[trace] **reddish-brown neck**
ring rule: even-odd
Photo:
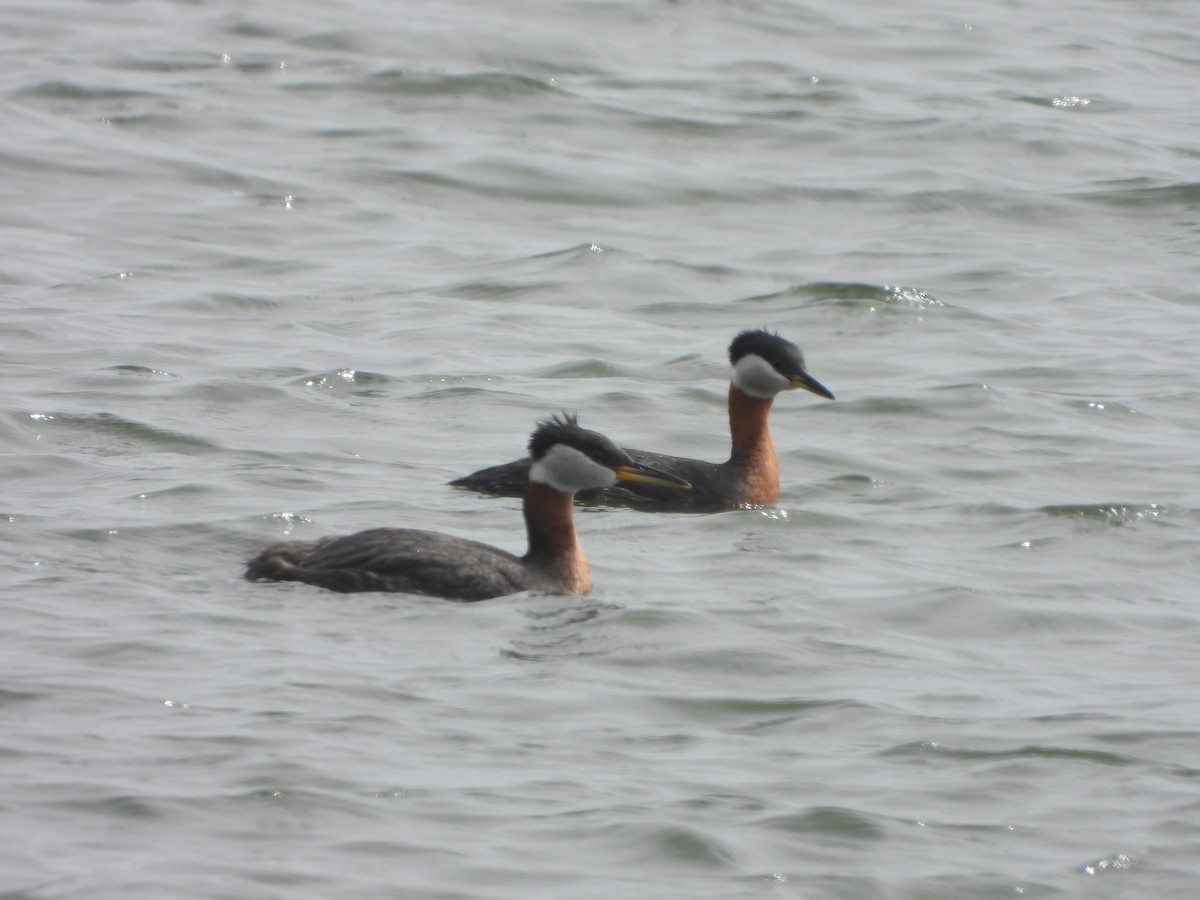
[[[737,387],[730,385],[728,401],[732,446],[730,466],[738,472],[739,502],[746,504],[769,504],[779,499],[779,479],[777,459],[769,431],[768,420],[773,398],[753,398]]]
[[[524,559],[554,579],[560,591],[579,594],[587,593],[591,585],[586,559],[576,537],[572,514],[572,496],[546,485],[531,481],[527,484],[524,501],[524,510],[529,546]]]

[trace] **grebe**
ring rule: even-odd
[[[415,593],[465,601],[482,600],[526,590],[538,590],[584,594],[591,586],[587,565],[573,526],[572,497],[580,489],[608,486],[620,480],[680,489],[691,487],[685,480],[635,461],[603,435],[580,427],[575,417],[563,415],[538,424],[528,444],[531,460],[524,497],[524,513],[529,550],[521,557],[486,544],[435,532],[408,529],[380,528],[309,542],[287,542],[270,546],[247,563],[246,580],[300,581],[341,592],[382,591]]]
[[[799,346],[767,330],[747,330],[735,336],[728,349],[733,372],[727,400],[733,448],[729,459],[721,464],[625,448],[631,459],[687,480],[694,489],[685,493],[664,490],[652,484],[624,484],[578,492],[582,501],[651,509],[712,511],[775,503],[779,497],[778,463],[768,427],[768,415],[775,396],[785,390],[800,388],[832,400],[835,396],[807,372]],[[526,459],[486,468],[450,482],[452,486],[499,496],[519,496],[530,462]]]

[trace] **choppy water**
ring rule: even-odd
[[[0,494],[3,682],[0,686],[0,895],[15,898],[1185,897],[1200,877],[1200,613],[1198,606],[1200,163],[1198,5],[1185,3],[673,3],[45,2],[0,13]],[[597,585],[590,597],[521,596],[472,605],[241,582],[240,560],[267,541],[389,524],[448,530],[520,550],[519,503],[450,491],[446,479],[518,455],[533,421],[563,407],[626,445],[717,459],[726,452],[724,346],[749,326],[771,326],[803,345],[812,371],[839,399],[783,395],[772,418],[784,480],[778,507],[699,517],[583,509],[577,517]]]

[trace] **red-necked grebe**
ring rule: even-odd
[[[693,490],[685,492],[665,490],[652,484],[622,484],[579,492],[578,499],[588,502],[652,509],[711,511],[774,503],[779,499],[779,479],[777,459],[768,426],[768,415],[776,394],[789,389],[803,389],[832,400],[835,396],[807,372],[799,346],[766,330],[747,330],[736,336],[728,348],[733,375],[727,397],[732,443],[731,457],[722,464],[626,448],[629,458],[691,482]],[[530,463],[527,459],[486,468],[450,482],[453,486],[499,496],[520,496]]]
[[[435,532],[408,529],[380,528],[309,542],[289,542],[272,545],[248,562],[245,577],[250,580],[300,581],[341,592],[382,591],[415,593],[465,601],[481,600],[529,590],[584,594],[591,586],[587,564],[573,527],[572,496],[579,489],[609,486],[620,480],[678,489],[690,487],[684,479],[637,462],[601,434],[581,428],[574,417],[564,415],[539,423],[528,444],[531,459],[523,503],[529,550],[520,557],[487,544]]]

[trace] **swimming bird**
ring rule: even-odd
[[[531,436],[523,507],[529,550],[521,557],[490,545],[437,532],[392,528],[376,528],[345,536],[327,537],[311,542],[287,542],[269,546],[247,563],[246,580],[300,581],[341,592],[383,591],[416,593],[464,601],[482,600],[527,590],[584,594],[591,586],[587,564],[573,527],[572,496],[579,489],[603,487],[621,480],[682,490],[691,487],[684,479],[635,461],[602,434],[579,427],[576,417],[565,415],[541,422]]]
[[[577,496],[581,501],[651,509],[665,509],[701,512],[775,503],[779,497],[778,463],[768,427],[768,415],[776,395],[785,390],[800,388],[832,400],[835,396],[807,372],[800,347],[775,333],[760,329],[743,331],[735,337],[728,348],[733,374],[728,394],[728,407],[732,444],[730,459],[717,463],[627,448],[623,450],[633,460],[689,481],[694,488],[686,493],[666,490],[648,483],[626,484],[580,491]],[[518,496],[530,465],[528,458],[486,468],[450,482],[452,486],[499,496]]]

